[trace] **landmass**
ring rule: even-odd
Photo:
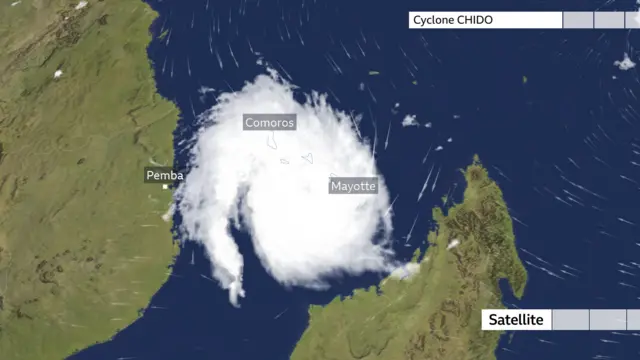
[[[428,234],[429,247],[421,260],[418,251],[412,262],[420,269],[412,275],[399,280],[396,275],[383,280],[379,286],[357,291],[347,298],[337,298],[325,306],[312,306],[309,311],[310,318],[308,327],[293,352],[291,360],[384,360],[495,360],[495,351],[501,332],[493,331],[481,331],[481,308],[503,309],[499,279],[507,280],[514,295],[519,299],[523,296],[527,278],[527,272],[517,254],[511,220],[500,189],[490,177],[476,156],[473,162],[464,172],[466,186],[462,203],[453,206],[445,212],[440,208],[433,209],[433,216],[438,228]]]
[[[153,162],[171,165],[173,161],[172,136],[178,116],[178,108],[158,95],[146,50],[151,38],[149,28],[156,15],[149,6],[140,1],[111,0],[107,1],[24,0],[0,3],[0,175],[0,359],[61,359],[94,343],[106,340],[138,318],[152,296],[166,280],[178,248],[172,241],[171,224],[161,219],[171,200],[171,192],[160,185],[143,183],[143,168]]]

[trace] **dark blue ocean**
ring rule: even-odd
[[[395,238],[406,236],[416,215],[418,219],[412,239],[424,238],[431,227],[430,210],[448,192],[459,201],[463,184],[460,171],[477,153],[495,180],[499,182],[511,212],[520,253],[531,278],[522,302],[505,293],[507,304],[524,308],[640,308],[640,262],[640,94],[637,68],[623,71],[612,64],[627,55],[637,60],[640,35],[628,30],[408,30],[408,11],[635,10],[634,1],[602,2],[570,0],[559,2],[530,0],[473,2],[281,0],[222,1],[218,0],[150,0],[160,16],[151,29],[156,38],[149,48],[160,93],[177,103],[183,112],[174,141],[192,138],[196,116],[213,105],[216,94],[200,95],[201,86],[223,91],[237,90],[266,69],[256,64],[257,54],[305,93],[315,90],[327,94],[334,107],[362,114],[361,133],[371,138],[375,121],[381,142],[391,121],[388,150],[378,147],[377,160],[393,198],[398,194],[394,218]],[[170,278],[152,300],[143,317],[108,341],[77,353],[71,360],[159,359],[286,360],[307,325],[308,304],[326,303],[335,296],[378,282],[377,274],[337,280],[328,292],[281,288],[262,268],[245,233],[236,233],[245,259],[245,287],[247,294],[239,310],[229,305],[227,293],[199,274],[210,275],[210,268],[201,248],[193,243],[185,243]],[[517,332],[510,341],[506,335],[496,351],[499,360],[640,359],[640,332]],[[415,201],[431,167],[441,170],[435,191]],[[432,123],[432,127],[401,127],[404,115],[413,113],[421,124]],[[176,166],[186,166],[186,148],[176,148]],[[410,248],[398,243],[398,256],[408,258],[418,241]],[[165,29],[169,32],[163,40],[157,38]],[[428,161],[422,161],[430,147]]]

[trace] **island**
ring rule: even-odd
[[[94,343],[105,341],[137,319],[166,279],[179,248],[172,242],[171,223],[162,220],[173,195],[161,185],[143,183],[144,167],[155,163],[171,166],[173,162],[173,134],[179,113],[174,104],[158,95],[146,49],[151,39],[149,28],[157,14],[143,1],[112,0],[106,1],[14,1],[0,4],[0,166],[0,360],[62,359]]]
[[[312,306],[309,310],[309,325],[294,349],[291,360],[495,360],[495,351],[502,331],[481,331],[481,308],[504,309],[499,281],[503,279],[508,282],[514,295],[521,299],[527,282],[527,273],[517,253],[511,218],[499,187],[488,175],[477,156],[464,172],[466,183],[463,200],[445,211],[437,207],[432,212],[437,228],[428,234],[428,247],[423,257],[417,252],[407,268],[417,267],[412,276],[389,276],[376,287],[358,290],[348,297],[335,299],[325,306]]]

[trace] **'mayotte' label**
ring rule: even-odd
[[[482,330],[493,330],[497,331],[512,330],[552,330],[552,309],[546,309],[524,310],[520,309],[482,309]]]

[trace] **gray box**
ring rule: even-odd
[[[589,309],[554,309],[552,312],[552,330],[589,330]]]
[[[627,330],[640,330],[640,309],[627,309]]]
[[[595,12],[594,28],[599,29],[624,29],[625,25],[625,14],[622,12]]]
[[[378,194],[378,177],[330,177],[328,189],[330,194]]]
[[[594,28],[594,12],[563,12],[563,29],[577,29]]]
[[[150,167],[144,167],[144,183],[153,183],[172,184],[175,182],[179,182],[184,180],[186,176],[184,172],[175,169],[171,167],[165,167],[154,166]]]
[[[289,113],[265,113],[261,114],[243,114],[242,118],[243,124],[243,130],[252,130],[280,131],[282,130],[289,131],[297,129],[297,115]]]
[[[635,29],[640,28],[640,13],[638,12],[625,12],[625,28],[628,29]]]
[[[626,318],[627,314],[625,309],[590,309],[590,330],[627,330]]]

